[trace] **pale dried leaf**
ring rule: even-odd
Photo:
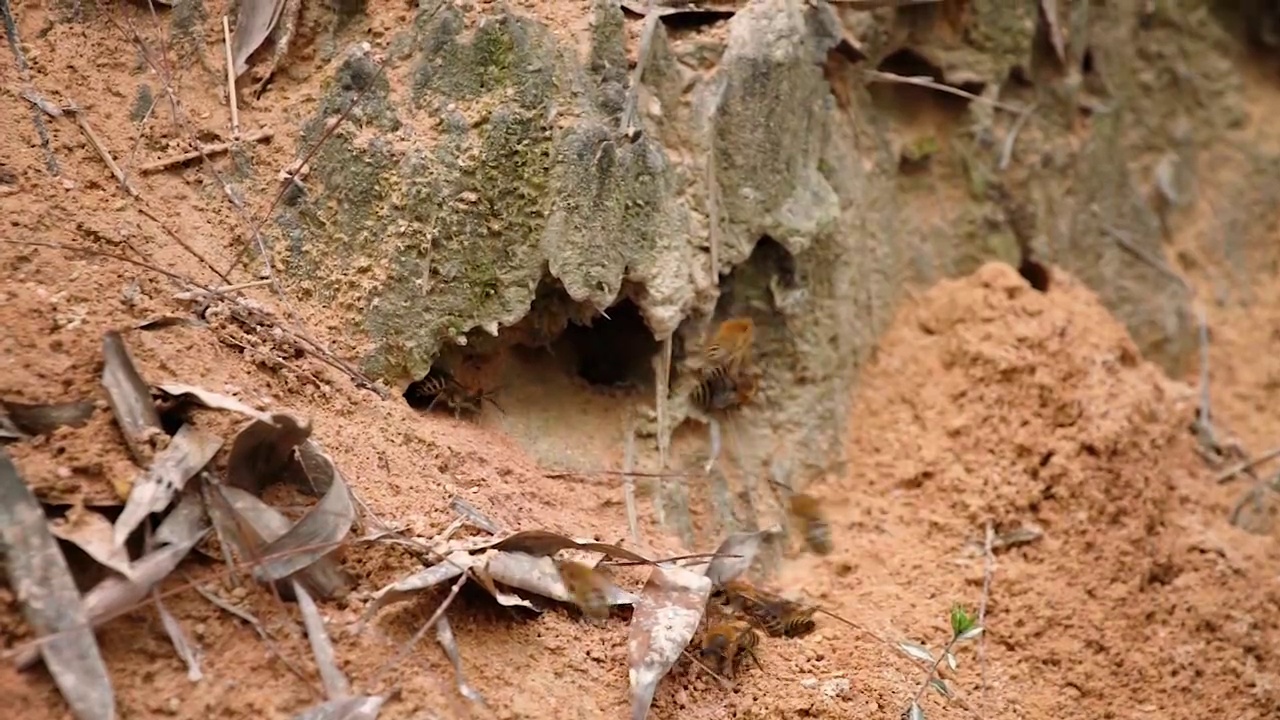
[[[474,556],[464,552],[458,552],[451,555],[445,560],[384,587],[376,592],[366,609],[361,621],[363,625],[382,607],[406,599],[419,592],[432,588],[455,578],[469,568]]]
[[[490,577],[499,583],[561,602],[573,602],[573,598],[565,586],[554,559],[548,556],[537,556],[524,553],[494,551],[488,555],[485,567]],[[636,596],[606,581],[605,594],[610,605],[632,605],[638,600]]]
[[[160,419],[150,395],[149,389],[138,372],[118,331],[108,331],[104,336],[104,367],[101,381],[108,395],[108,401],[133,459],[140,465],[145,465],[151,458],[150,438],[158,433],[162,433]]]
[[[291,531],[293,525],[286,517],[251,493],[241,489],[222,485],[210,486],[208,509],[212,520],[219,532],[241,555],[254,563],[254,578],[260,582],[271,582],[262,569],[276,562],[288,562],[294,564],[289,558],[268,558],[265,551],[275,542]],[[298,568],[299,580],[307,583],[308,591],[323,598],[333,597],[345,591],[347,580],[334,560],[323,556],[334,548],[320,548],[303,551],[314,560]],[[292,588],[287,583],[281,589],[282,594],[291,594]],[[277,565],[273,569],[278,572],[281,566]],[[335,489],[346,489],[335,484]],[[275,579],[286,579],[287,575]]]
[[[918,703],[912,702],[906,714],[907,720],[925,720],[925,715],[923,710]]]
[[[658,684],[682,655],[700,625],[713,584],[702,574],[674,566],[656,566],[653,570],[635,606],[628,639],[629,678],[631,695],[631,720],[643,720],[647,717]]]
[[[73,543],[100,564],[128,578],[132,578],[132,568],[127,548],[114,544],[112,524],[105,516],[79,506],[74,506],[68,512],[65,518],[51,523],[50,530],[57,537],[65,541]]]
[[[929,680],[930,686],[939,694],[945,698],[950,699],[953,697],[952,692],[948,686],[943,680],[936,678]]]
[[[284,0],[241,0],[237,13],[232,43],[233,67],[237,78],[247,70],[247,60],[262,44],[267,39],[278,20],[284,5]]]
[[[977,638],[984,632],[984,628],[981,626],[974,626],[958,636],[956,639],[957,642],[961,642],[971,640]]]
[[[165,518],[152,536],[152,541],[157,544],[177,544],[196,534],[202,534],[209,528],[209,520],[197,488],[189,484],[187,490],[174,508]]]
[[[935,660],[930,651],[926,648],[920,645],[910,642],[899,642],[897,645],[900,650],[913,659],[931,663]]]
[[[232,397],[211,391],[195,386],[177,383],[164,383],[154,386],[159,390],[176,399],[189,399],[207,408],[235,412],[254,419],[269,422],[271,415],[265,412],[259,411]]]
[[[467,575],[474,580],[501,605],[507,607],[524,607],[531,610],[540,611],[533,604],[521,597],[498,588],[495,582],[488,572],[483,562],[477,561],[472,564]]]
[[[80,427],[87,423],[95,409],[92,402],[76,401],[42,404],[27,404],[14,401],[0,400],[0,416],[7,416],[14,429],[27,436],[37,436],[51,433],[61,427]]]
[[[335,700],[330,700],[307,710],[295,716],[295,720],[376,720],[385,701],[385,696],[358,696]]]
[[[60,691],[78,720],[112,720],[115,716],[115,700],[109,676],[87,618],[87,614],[65,559],[47,525],[47,521],[39,503],[26,485],[5,451],[0,448],[0,547],[4,547],[8,580],[28,624],[41,640],[38,651]]]
[[[484,704],[485,700],[480,692],[469,684],[464,674],[459,650],[451,627],[446,616],[442,614],[436,622],[437,640],[453,666],[455,673],[455,681],[460,694],[472,702]]]
[[[958,668],[958,661],[956,657],[950,652],[946,652],[944,656],[946,662],[949,667],[954,673]]]
[[[156,454],[150,467],[140,478],[134,481],[124,509],[115,524],[114,543],[122,548],[131,533],[152,513],[161,511],[168,507],[175,494],[181,491],[189,479],[194,476],[210,462],[222,446],[222,439],[216,435],[198,429],[189,423],[182,426],[163,450]]]
[[[198,682],[204,677],[200,668],[201,651],[191,641],[176,618],[169,612],[157,595],[155,604],[161,618],[162,624],[178,655],[182,659],[188,670],[187,676],[190,682]]]
[[[759,531],[734,533],[728,536],[716,550],[716,555],[706,567],[704,575],[712,582],[714,587],[719,587],[741,576],[748,570],[758,554],[762,545],[768,539],[781,533],[781,528],[777,525]]]
[[[473,505],[461,497],[454,496],[450,502],[450,507],[457,514],[464,517],[471,525],[492,535],[499,535],[502,531],[501,526],[489,518]]]
[[[331,701],[348,697],[352,694],[349,681],[337,665],[334,649],[325,627],[325,623],[315,603],[301,583],[295,581],[293,585],[295,594],[326,695]]]
[[[295,460],[294,450],[310,436],[310,422],[302,421],[287,413],[276,413],[264,420],[255,420],[240,430],[233,441],[227,461],[227,485],[247,490],[257,495],[265,488],[284,479],[291,465]]]
[[[94,586],[83,598],[84,611],[90,626],[97,627],[115,617],[134,608],[151,592],[152,588],[168,576],[207,532],[207,528],[197,528],[186,538],[149,553],[132,563],[133,578],[110,577]],[[36,661],[38,653],[34,650],[20,652],[15,663],[19,668],[25,668]]]

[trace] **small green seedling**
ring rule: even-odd
[[[920,703],[925,692],[931,688],[948,700],[954,700],[955,696],[952,690],[938,674],[938,669],[944,661],[953,673],[958,669],[958,661],[953,653],[954,648],[961,643],[978,638],[983,632],[983,627],[977,624],[976,618],[967,612],[961,604],[957,603],[951,607],[949,618],[952,636],[940,655],[935,658],[933,654],[927,647],[909,642],[899,643],[898,647],[909,657],[919,662],[927,664],[928,670],[925,680],[902,715],[903,720],[925,720],[925,714]]]

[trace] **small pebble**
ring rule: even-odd
[[[242,585],[231,590],[230,594],[233,599],[238,600],[242,600],[246,598],[248,594],[248,589]]]

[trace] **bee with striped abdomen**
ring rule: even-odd
[[[831,528],[821,508],[820,501],[813,496],[805,493],[796,493],[791,496],[789,504],[791,517],[801,525],[805,541],[810,550],[819,555],[827,555],[833,550]]]
[[[733,580],[720,588],[713,594],[727,606],[731,612],[748,617],[760,625],[771,637],[800,637],[813,631],[816,627],[814,616],[816,608],[786,599],[756,587],[746,580]]]
[[[483,408],[483,403],[487,401],[501,412],[502,409],[492,397],[492,392],[472,389],[462,384],[450,373],[442,368],[432,368],[424,378],[409,385],[404,394],[406,401],[413,407],[430,411],[440,404],[453,411],[456,418],[479,415]]]
[[[571,560],[559,560],[556,564],[561,580],[573,602],[585,616],[597,621],[603,621],[609,617],[610,607],[607,593],[609,584],[597,569],[583,563]]]
[[[704,636],[699,654],[701,659],[710,666],[713,671],[727,679],[731,679],[742,654],[749,655],[758,668],[763,669],[755,655],[755,650],[759,643],[759,635],[749,623],[738,621],[730,621],[709,627]]]

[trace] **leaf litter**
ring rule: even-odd
[[[675,566],[658,566],[653,569],[636,605],[631,623],[628,644],[629,683],[631,696],[631,720],[646,720],[658,685],[684,653],[702,621],[712,589],[712,582],[705,575]]]
[[[40,638],[38,652],[76,718],[80,720],[110,720],[115,717],[115,698],[106,666],[92,631],[87,623],[84,605],[67,563],[50,531],[41,507],[5,451],[0,448],[0,541],[5,549],[6,567],[9,583],[20,603],[24,617]]]
[[[0,399],[0,440],[23,440],[36,436],[47,435],[62,427],[79,428],[88,422],[95,409],[94,404],[86,401],[72,401],[41,404],[30,404]]]

